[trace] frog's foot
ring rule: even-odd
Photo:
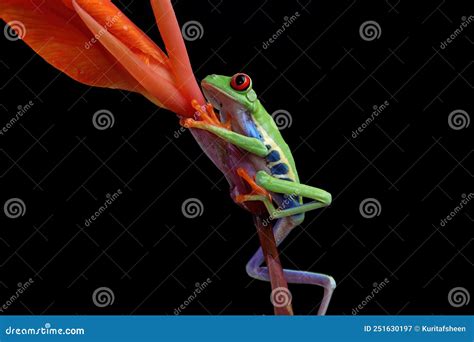
[[[189,118],[185,118],[180,120],[180,124],[187,128],[202,128],[203,125],[214,126],[225,129],[230,130],[231,126],[230,120],[224,123],[221,122],[218,117],[213,108],[212,104],[208,103],[203,106],[199,104],[196,100],[192,100],[191,104],[196,111],[195,116],[196,119]]]
[[[256,183],[254,179],[248,174],[246,170],[242,168],[238,168],[236,173],[248,183],[252,190],[249,194],[242,195],[242,194],[237,195],[235,199],[238,203],[242,203],[248,201],[259,200],[264,201],[268,199],[271,204],[272,200],[271,193]]]

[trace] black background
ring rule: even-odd
[[[245,2],[241,1],[179,1],[174,6],[180,23],[197,19],[205,30],[201,39],[186,43],[198,81],[210,73],[230,75],[241,70],[252,76],[255,90],[269,113],[282,108],[291,114],[293,124],[282,132],[294,153],[302,182],[331,191],[334,201],[330,208],[308,213],[302,226],[295,229],[281,247],[284,267],[331,274],[339,284],[327,314],[350,314],[372,290],[373,284],[388,279],[389,283],[359,314],[471,314],[469,306],[451,307],[447,293],[456,286],[472,290],[472,202],[442,228],[439,222],[459,204],[463,195],[473,192],[472,126],[456,131],[448,125],[448,114],[459,108],[473,114],[473,23],[443,51],[439,46],[473,11],[471,1],[435,2],[356,1]],[[0,69],[2,73],[1,108],[3,126],[14,114],[17,107],[33,100],[35,106],[1,138],[1,203],[16,196],[26,202],[25,216],[12,220],[0,214],[1,301],[5,301],[16,291],[17,285],[32,277],[35,283],[5,312],[12,314],[172,314],[208,276],[213,282],[182,314],[272,314],[269,284],[248,278],[244,266],[259,244],[250,216],[231,202],[225,179],[202,152],[188,131],[176,138],[179,127],[175,114],[159,109],[139,95],[115,90],[91,88],[71,80],[40,59],[22,41],[10,42],[2,37]],[[149,3],[123,1],[116,4],[161,46]],[[314,314],[323,292],[319,287],[290,284],[296,314]],[[102,205],[106,195],[120,189],[124,194],[94,223],[86,228],[83,221]],[[113,128],[98,131],[92,124],[92,114],[101,109],[111,110],[116,120]],[[190,197],[199,199],[205,208],[200,218],[188,219],[181,213],[181,204]],[[92,293],[102,285],[113,290],[114,304],[100,309],[93,304]],[[359,26],[369,19],[379,23],[382,35],[373,41],[364,41],[359,34]],[[380,201],[380,215],[370,219],[362,217],[358,205],[368,197]],[[350,135],[369,117],[374,105],[390,104],[356,139]],[[262,46],[296,10],[301,16],[266,50]]]

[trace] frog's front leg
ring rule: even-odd
[[[200,120],[195,120],[190,118],[182,119],[180,122],[184,127],[202,129],[211,132],[226,141],[249,152],[261,157],[268,155],[268,150],[264,143],[256,138],[250,137],[234,132],[230,129],[230,124],[226,123],[221,123],[214,111],[211,104],[207,104],[204,110],[200,105],[193,101],[193,105],[196,110]]]

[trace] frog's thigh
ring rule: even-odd
[[[264,171],[259,171],[256,175],[256,183],[264,188],[269,191],[290,195],[296,195],[304,197],[313,199],[323,203],[326,205],[330,204],[332,200],[331,194],[321,189],[298,183],[286,180],[276,178],[270,175]]]

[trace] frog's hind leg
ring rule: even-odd
[[[296,196],[301,196],[313,199],[314,201],[303,204],[279,207],[278,209],[271,211],[268,205],[269,212],[273,218],[279,218],[276,223],[273,231],[277,245],[281,243],[295,226],[301,223],[302,219],[302,213],[319,208],[325,207],[331,203],[331,195],[327,192],[323,190],[305,185],[281,179],[276,178],[263,171],[259,171],[256,176],[256,184],[264,189],[275,193],[284,194],[286,199]],[[284,275],[288,283],[312,284],[320,286],[324,288],[324,296],[322,300],[318,311],[318,315],[325,315],[334,290],[336,286],[335,280],[330,276],[324,274],[295,270],[291,270],[283,269]],[[264,259],[263,251],[260,247],[247,265],[247,272],[250,276],[260,280],[269,281],[270,277],[269,272],[267,267],[263,267]]]
[[[288,283],[309,284],[320,286],[324,288],[324,296],[322,300],[318,311],[318,315],[324,315],[326,312],[328,307],[334,290],[336,286],[335,280],[330,276],[324,274],[295,270],[284,269],[283,272]],[[270,281],[270,275],[267,267],[260,266],[264,263],[264,257],[262,249],[260,247],[254,255],[246,265],[246,270],[249,276],[262,281]],[[277,241],[277,245],[287,236],[290,231],[294,228],[295,224],[291,217],[286,217],[288,218],[279,219],[275,225],[273,231]]]
[[[323,190],[285,180],[275,178],[263,171],[258,172],[255,180],[246,174],[245,169],[236,170],[240,176],[245,179],[252,189],[250,194],[237,196],[236,200],[239,202],[252,201],[260,201],[264,203],[271,217],[275,218],[279,218],[274,225],[273,232],[277,246],[282,242],[293,228],[301,223],[303,219],[303,213],[307,211],[326,206],[331,202],[331,195]],[[288,283],[312,284],[320,286],[324,288],[324,296],[318,311],[318,315],[325,315],[334,290],[336,286],[335,280],[330,276],[324,274],[295,270],[290,270],[284,269],[283,272]],[[265,262],[262,248],[259,248],[255,254],[247,264],[246,269],[250,277],[269,282],[270,278],[268,268],[261,265]],[[294,206],[289,204],[294,202],[292,200],[294,195],[308,197],[316,200],[309,203]],[[269,191],[276,193],[283,194],[283,203],[277,208],[274,207]]]
[[[281,208],[273,214],[273,218],[279,218],[289,216],[291,216],[330,205],[332,200],[331,194],[321,189],[287,180],[283,179],[279,179],[263,171],[259,171],[256,175],[255,180],[257,185],[268,191],[276,193],[284,194],[290,197],[298,196],[313,199],[313,201],[288,208]]]

